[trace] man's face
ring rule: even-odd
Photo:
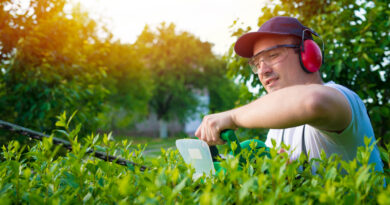
[[[268,93],[275,91],[282,88],[294,85],[301,84],[305,84],[305,79],[307,75],[301,67],[298,54],[291,48],[286,48],[286,57],[282,60],[270,66],[263,62],[261,63],[257,73],[260,81]],[[268,48],[273,47],[277,45],[290,44],[295,44],[293,37],[269,36],[265,36],[260,39],[255,43],[253,51],[254,55]]]

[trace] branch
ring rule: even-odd
[[[26,128],[10,123],[0,120],[0,129],[2,129],[21,134],[22,135],[30,137],[30,138],[42,141],[43,138],[50,138],[50,136],[30,129]],[[149,168],[143,165],[138,164],[119,157],[108,155],[102,152],[96,151],[92,149],[88,149],[87,154],[93,154],[94,157],[96,157],[105,161],[114,162],[120,165],[126,166],[127,167],[128,165],[140,167],[140,171],[144,171],[151,168]],[[72,149],[71,143],[65,140],[59,138],[53,137],[53,143],[57,145],[61,145],[63,146],[67,149],[71,151]]]

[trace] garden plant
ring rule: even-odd
[[[54,131],[51,138],[47,138],[30,146],[22,144],[15,140],[2,147],[0,167],[0,200],[4,204],[28,203],[33,204],[130,204],[246,204],[251,203],[290,204],[369,204],[373,203],[388,204],[390,200],[390,190],[384,183],[390,178],[387,174],[375,172],[373,165],[368,163],[370,152],[374,146],[367,137],[365,141],[366,147],[360,147],[355,160],[347,162],[342,160],[336,155],[328,156],[322,155],[321,159],[313,159],[308,161],[304,154],[297,161],[289,162],[286,153],[278,154],[276,149],[270,149],[270,157],[255,157],[241,164],[242,169],[238,169],[239,163],[239,156],[222,161],[221,165],[226,171],[214,176],[204,176],[196,180],[191,177],[195,170],[189,165],[185,164],[177,150],[171,149],[165,150],[161,148],[161,154],[156,158],[145,160],[143,153],[145,146],[135,146],[126,140],[119,142],[113,141],[108,134],[100,135],[89,135],[80,140],[79,132],[81,125],[71,130],[69,120],[61,116],[56,124],[58,129]],[[87,154],[89,149],[103,150],[108,154],[119,156],[135,163],[144,165],[149,168],[145,170],[133,165],[124,166],[94,158]],[[73,150],[59,155],[60,146],[55,146],[52,139],[53,135],[60,135],[69,140]],[[250,152],[242,152],[242,157],[249,159]],[[312,166],[318,167],[315,174],[312,170]]]

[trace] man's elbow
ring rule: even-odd
[[[323,121],[329,120],[329,115],[332,111],[332,105],[329,93],[323,91],[322,89],[315,88],[311,90],[310,90],[304,98],[304,105],[307,119],[309,124],[312,123],[316,124]]]
[[[352,118],[352,112],[350,108],[349,104],[346,98],[338,91],[332,88],[329,88],[317,86],[313,86],[311,90],[308,92],[305,106],[307,111],[306,117],[306,123],[328,131],[332,131],[339,132],[343,131],[349,124]]]

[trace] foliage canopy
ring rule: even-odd
[[[146,105],[151,95],[151,88],[148,73],[144,66],[138,59],[131,45],[122,44],[111,40],[112,35],[102,26],[100,26],[78,7],[68,12],[63,7],[69,3],[65,0],[56,1],[52,0],[37,1],[31,0],[29,9],[25,10],[15,1],[1,1],[0,6],[0,19],[3,25],[0,37],[1,58],[0,67],[0,102],[2,119],[42,131],[52,130],[56,115],[65,110],[71,111],[78,110],[75,121],[85,123],[85,131],[94,131],[98,128],[114,128],[131,124],[140,116],[144,115],[147,109]],[[98,36],[98,32],[107,34],[105,38]],[[112,113],[123,113],[122,117],[115,114],[115,121]]]
[[[211,44],[207,42],[203,42],[198,38],[187,32],[176,31],[175,25],[162,23],[154,33],[147,25],[136,41],[135,46],[150,72],[155,87],[153,92],[153,96],[149,104],[151,109],[157,114],[157,118],[168,121],[176,118],[181,121],[185,121],[196,112],[199,104],[197,97],[206,94],[204,89],[208,87],[210,78],[220,78],[216,75],[209,76],[217,72],[209,72],[217,69],[221,69],[222,63],[214,55],[211,50]]]

